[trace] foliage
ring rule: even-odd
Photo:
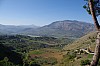
[[[40,65],[32,61],[31,61],[29,65],[30,66],[40,66]]]
[[[93,3],[95,11],[96,16],[99,16],[100,14],[100,9],[98,9],[100,6],[100,4],[98,0],[93,0]],[[89,6],[88,0],[83,0],[87,2],[86,3],[83,7],[85,10],[86,8],[86,11],[90,14],[91,14]]]
[[[92,54],[88,54],[88,58],[92,58],[94,56]]]
[[[86,59],[87,60],[81,60],[81,66],[90,65],[90,60]]]
[[[11,47],[10,48],[4,45],[0,44],[0,60],[4,60],[2,59],[7,60],[7,59],[8,57],[9,61],[15,64],[22,64],[22,57],[21,59],[22,55],[18,53],[13,51],[10,49]],[[5,58],[6,56],[7,58]]]
[[[58,64],[57,63],[57,59],[53,57],[44,58],[42,57],[36,57],[32,59],[32,62],[43,65],[44,64],[49,65],[47,64],[52,65]]]
[[[65,61],[69,61],[72,60],[70,61],[74,60],[75,56],[76,58],[76,53],[71,51],[69,52],[65,55],[63,56],[65,59]]]
[[[0,66],[18,66],[20,65],[15,65],[11,62],[9,62],[9,60],[6,56],[4,59],[0,61]]]
[[[31,54],[36,54],[36,55],[45,53],[43,51],[35,50],[33,51],[28,52]]]
[[[45,53],[41,51],[37,51],[38,49],[45,48],[61,47],[60,45],[64,44],[68,41],[65,41],[68,39],[63,38],[62,40],[60,37],[60,39],[52,37],[34,37],[19,35],[0,35],[0,64],[1,64],[0,66],[4,66],[3,65],[5,66],[5,64],[4,60],[6,60],[7,65],[9,66],[10,63],[10,66],[39,66],[43,64],[47,64],[54,65],[57,63],[57,59],[52,57],[46,58],[41,58],[43,57],[39,58],[32,58],[35,60],[31,60],[31,59],[28,54],[29,53],[32,51],[35,51],[31,53],[34,54],[40,54]]]
[[[13,50],[17,52],[21,52],[22,54],[22,52],[26,53],[30,51],[31,50],[35,50],[43,48],[52,48],[50,47],[55,48],[61,48],[67,44],[67,43],[71,43],[73,40],[66,38],[62,38],[58,39],[60,38],[48,37],[33,37],[21,35],[0,35],[0,43],[5,45],[9,47],[14,47],[9,49]]]

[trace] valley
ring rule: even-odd
[[[100,20],[99,14],[100,16],[100,0],[77,0],[79,1],[73,0],[0,0],[0,66],[100,66],[100,22],[99,18]]]
[[[9,60],[9,62],[12,62],[14,66],[15,65],[19,65],[17,64],[23,65],[23,63],[24,61],[26,66],[31,64],[28,64],[34,61],[34,63],[44,66],[47,65],[52,65],[52,64],[54,65],[60,62],[63,57],[63,52],[62,54],[61,49],[67,44],[71,43],[71,42],[75,40],[67,38],[62,38],[46,37],[33,37],[21,35],[1,35],[0,38],[0,46],[1,44],[0,48],[2,48],[2,46],[4,46],[2,50],[0,51],[0,55],[1,59],[0,60],[3,60],[6,56]],[[20,63],[16,61],[11,61],[11,60],[15,60],[10,57],[13,56],[13,52],[14,53],[18,54],[20,58],[19,57],[19,61],[21,61],[21,63]],[[10,56],[8,55],[10,54],[6,55],[8,53],[12,54]],[[1,65],[2,63],[2,62],[0,63]],[[18,63],[13,63],[15,62],[16,62]],[[2,51],[3,49],[3,53]],[[17,56],[16,54],[15,56]]]
[[[92,24],[91,24],[81,22],[75,22],[71,21],[67,22],[65,21],[61,21],[63,22],[55,22],[49,25],[41,27],[38,27],[34,28],[34,29],[38,29],[34,31],[36,31],[40,30],[43,31],[47,31],[47,32],[44,32],[45,35],[39,34],[38,33],[33,35],[34,34],[24,34],[18,33],[14,34],[12,30],[12,34],[1,34],[0,37],[0,49],[1,47],[0,54],[0,64],[1,66],[5,65],[5,61],[7,64],[7,66],[41,66],[82,66],[90,64],[90,60],[92,59],[93,54],[90,53],[94,52],[95,43],[96,33],[97,32],[92,32],[90,31],[94,31],[93,26]],[[71,24],[75,24],[72,28]],[[29,28],[27,32],[31,32]],[[51,32],[47,33],[49,31],[46,30],[51,30]],[[84,24],[81,26],[77,26],[81,24]],[[56,32],[58,32],[54,34],[52,31]],[[82,27],[79,29],[77,28]],[[86,28],[86,24],[87,24],[87,26]],[[33,29],[33,28],[30,29],[34,30]],[[20,29],[19,33],[21,31]],[[26,33],[25,30],[24,33]],[[48,34],[46,35],[45,33],[46,33]],[[65,34],[61,34],[64,33],[66,33]],[[89,29],[85,29],[87,28],[88,28]],[[64,22],[64,26],[63,24]],[[62,24],[62,28],[61,26]],[[64,35],[66,34],[66,36]],[[85,27],[84,26],[85,24]],[[25,28],[26,30],[26,27]],[[45,27],[45,30],[44,29]],[[64,31],[66,32],[63,32]]]

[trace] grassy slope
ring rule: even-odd
[[[71,52],[76,49],[84,48],[88,48],[90,45],[91,50],[94,51],[95,46],[96,42],[95,44],[96,34],[97,36],[96,32],[92,32],[82,37],[75,41],[71,44],[67,45],[63,48],[65,50],[64,54],[65,52],[65,54],[69,51],[67,50],[71,50]],[[91,60],[92,59],[92,55],[86,54],[81,54],[80,56],[81,58],[76,60],[73,62],[66,62],[69,60],[62,62],[64,63],[60,66],[65,66],[63,65],[68,66],[80,66],[81,60],[86,60],[87,59]],[[77,56],[78,56],[78,55],[77,54]]]
[[[75,41],[71,44],[67,45],[62,49],[66,50],[73,50],[81,48],[88,48],[90,46],[92,50],[94,50],[95,44],[96,32],[92,32],[82,37]]]
[[[65,59],[67,58],[63,58],[63,53],[66,54],[66,51],[62,52],[58,52],[56,51],[55,53],[54,49],[50,50],[52,49],[47,50],[49,49],[45,49],[44,50],[42,48],[43,53],[44,51],[45,50],[45,53],[43,54],[39,53],[41,54],[38,54],[38,56],[45,57],[55,57],[56,58],[58,62],[55,66],[80,66],[81,60],[83,60],[87,59],[91,60],[92,56],[88,54],[85,54],[77,55],[77,57],[80,56],[81,58],[74,61],[70,61]],[[71,44],[67,45],[62,49],[67,50],[73,50],[81,48],[88,48],[90,44],[91,50],[95,51],[94,50],[95,44],[96,32],[92,32],[82,37],[75,41]],[[30,54],[32,58],[32,56],[35,54]],[[33,50],[32,52],[34,53]],[[69,61],[69,62],[68,63],[68,61]]]
[[[54,66],[59,66],[59,64],[63,58],[63,55],[61,51],[57,49],[44,48],[44,49],[37,50],[33,50],[29,52],[29,56],[32,58],[37,57],[48,58],[53,57],[51,58],[56,58],[58,63]],[[52,66],[49,64],[45,64],[42,66]]]

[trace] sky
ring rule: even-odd
[[[83,10],[83,5],[85,4],[84,0],[0,0],[0,24],[9,25],[31,25],[31,24],[39,26],[47,25],[51,23],[56,21],[71,20],[76,20],[86,22],[93,23],[93,21],[91,15],[88,14],[85,10],[84,8]]]

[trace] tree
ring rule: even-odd
[[[100,15],[100,4],[99,0],[83,0],[86,1],[86,4],[83,6],[90,15],[91,13],[94,23],[95,27],[97,31],[97,36],[96,43],[95,52],[93,57],[93,61],[92,59],[90,66],[97,66],[100,56],[100,27],[98,22],[97,17],[98,16]]]

